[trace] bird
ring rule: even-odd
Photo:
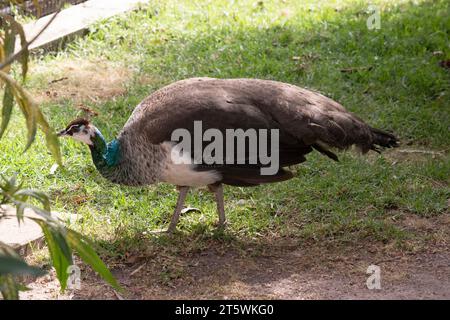
[[[249,187],[289,180],[294,176],[288,167],[306,161],[306,155],[314,151],[339,162],[335,150],[344,150],[354,146],[364,154],[371,150],[380,153],[383,149],[400,146],[398,138],[392,133],[371,127],[356,115],[346,110],[341,104],[317,92],[294,85],[277,81],[246,78],[224,79],[202,77],[180,80],[155,91],[137,105],[117,137],[108,143],[98,128],[93,125],[90,120],[79,118],[72,121],[62,130],[56,134],[60,137],[68,136],[89,146],[94,165],[102,176],[114,183],[130,186],[147,186],[159,183],[167,183],[175,185],[179,191],[176,205],[166,232],[175,232],[188,192],[191,188],[207,187],[214,194],[219,218],[218,225],[222,229],[227,223],[225,215],[223,185]],[[245,148],[236,151],[225,138],[229,132],[240,133],[241,142]],[[175,132],[194,135],[194,141],[181,141],[187,138]],[[267,156],[276,162],[275,168],[268,167]],[[204,135],[197,146],[199,126]],[[256,140],[252,140],[253,135],[248,132],[258,134]],[[239,136],[231,136],[235,143]],[[211,153],[204,152],[209,147]]]

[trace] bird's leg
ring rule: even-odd
[[[214,193],[219,217],[219,221],[218,224],[219,228],[223,228],[225,226],[226,222],[225,212],[224,208],[224,204],[223,187],[221,183],[217,184],[214,184],[208,185],[209,190]]]
[[[187,194],[189,190],[189,187],[185,186],[178,186],[177,188],[179,191],[179,195],[177,201],[176,207],[172,216],[170,224],[167,230],[168,233],[172,233],[176,228],[176,226],[178,222]]]

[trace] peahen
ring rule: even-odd
[[[260,184],[288,180],[294,176],[285,167],[306,161],[305,155],[315,150],[337,161],[337,156],[330,149],[345,149],[354,145],[364,153],[373,150],[379,152],[381,148],[398,147],[398,140],[394,135],[371,127],[338,103],[318,93],[289,84],[273,81],[253,79],[232,79],[192,78],[173,83],[153,93],[137,106],[117,138],[108,144],[99,130],[86,119],[73,120],[64,130],[59,132],[58,136],[70,136],[89,145],[93,161],[99,172],[107,179],[115,183],[133,186],[142,186],[163,182],[175,184],[179,191],[176,207],[167,232],[175,230],[189,188],[207,186],[215,195],[219,217],[219,227],[226,223],[222,184],[237,186],[256,186]],[[216,151],[210,153],[216,162],[207,161],[202,153],[194,153],[196,147],[191,140],[191,149],[178,150],[181,139],[174,141],[173,134],[179,128],[195,136],[199,122],[203,133],[212,128],[216,134],[226,135],[230,129],[239,129],[243,132],[266,129],[267,134],[258,137],[258,148],[248,151],[255,146],[256,140],[251,142],[250,135],[244,136],[244,153],[232,150],[232,159],[228,159],[230,149],[224,140],[215,137],[214,142],[217,148],[222,147],[227,150],[227,158]],[[264,175],[262,169],[269,167],[266,161],[257,157],[249,161],[261,147],[260,141],[270,139],[271,150],[267,155],[277,155],[278,166],[274,172]],[[210,137],[199,146],[203,149],[214,140]],[[279,140],[271,140],[276,136]]]

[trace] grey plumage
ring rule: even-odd
[[[370,150],[380,151],[380,147],[395,147],[398,143],[396,137],[389,133],[371,127],[358,117],[347,111],[338,103],[318,93],[292,85],[274,81],[251,79],[228,79],[194,78],[176,82],[155,92],[141,102],[135,109],[117,138],[120,148],[120,159],[112,168],[104,165],[97,166],[104,176],[114,182],[129,185],[147,185],[159,182],[170,182],[182,187],[209,185],[220,193],[222,189],[217,187],[222,183],[241,186],[253,186],[263,183],[282,181],[292,178],[292,174],[283,168],[306,160],[305,155],[315,150],[337,161],[337,157],[331,149],[345,149],[355,144],[364,154]],[[280,170],[273,176],[264,176],[260,174],[261,164],[207,165],[203,164],[180,167],[174,166],[170,158],[171,146],[170,142],[172,133],[176,129],[184,128],[193,134],[194,121],[202,120],[203,130],[214,128],[223,132],[227,129],[279,129],[279,138]],[[169,229],[173,229],[178,217],[176,211]],[[183,199],[187,190],[183,189]]]
[[[155,150],[154,146],[170,140],[172,132],[178,128],[185,128],[192,132],[194,120],[203,120],[203,129],[216,128],[223,131],[227,128],[256,128],[279,129],[281,149],[282,165],[291,165],[305,160],[303,156],[315,149],[336,160],[337,156],[328,148],[345,149],[355,144],[364,153],[371,149],[377,149],[376,145],[387,147],[395,146],[398,140],[392,135],[371,127],[355,115],[347,111],[338,103],[318,93],[288,84],[272,81],[252,79],[227,79],[195,78],[176,82],[157,91],[141,102],[136,108],[117,139],[130,151],[130,163],[141,164],[151,160],[141,158],[145,155],[151,159],[154,154],[158,158],[154,163],[155,169],[160,169],[158,163],[166,150]],[[260,177],[256,168],[233,166],[216,168],[227,176],[227,170],[232,171],[230,180],[240,180],[236,175],[251,171],[259,176],[252,175],[251,184],[257,184],[258,178],[267,180],[267,177]],[[158,180],[158,170],[154,170],[150,179]],[[136,150],[137,146],[144,148],[151,148],[150,152]],[[208,170],[207,166],[197,166],[197,170]],[[140,170],[134,166],[134,170]]]

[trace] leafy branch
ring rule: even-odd
[[[2,118],[0,126],[0,140],[7,128],[11,118],[14,102],[16,102],[19,108],[25,117],[27,130],[27,143],[25,149],[26,151],[34,141],[38,127],[44,133],[48,148],[58,164],[61,164],[61,156],[59,143],[55,131],[50,126],[36,103],[23,87],[9,75],[10,67],[14,61],[19,61],[22,68],[22,78],[25,79],[28,71],[29,47],[55,19],[59,11],[59,9],[43,28],[28,42],[22,25],[15,20],[12,16],[0,13],[0,24],[3,30],[0,34],[0,83],[5,87],[3,99]],[[14,54],[16,37],[20,37],[21,48],[18,52]]]
[[[0,176],[0,219],[5,218],[6,214],[1,205],[11,204],[16,207],[15,215],[19,224],[26,219],[33,221],[40,226],[50,253],[51,260],[62,290],[66,289],[69,276],[69,269],[73,264],[73,252],[77,253],[80,258],[94,269],[103,279],[116,289],[120,290],[120,286],[106,266],[93,249],[93,244],[88,238],[73,230],[65,227],[59,219],[51,214],[50,207],[50,201],[46,194],[40,191],[31,189],[24,189],[22,184],[17,182],[16,176],[8,179]],[[52,22],[58,14],[59,9],[48,22],[31,40],[27,42],[22,25],[15,20],[12,16],[0,13],[0,87],[4,88],[1,107],[0,140],[4,134],[10,122],[13,108],[15,103],[21,111],[26,121],[27,135],[25,151],[33,144],[38,128],[44,133],[48,148],[57,163],[61,165],[61,156],[59,144],[55,131],[50,126],[36,103],[26,90],[9,73],[13,62],[20,62],[23,81],[28,73],[29,47]],[[27,274],[37,277],[46,273],[39,268],[29,265],[10,247],[0,241],[0,294],[5,299],[19,299],[19,291],[27,289],[18,281],[18,277]],[[15,53],[15,41],[18,36],[20,40],[21,49]],[[25,0],[8,0],[8,4],[23,4]],[[25,209],[32,209],[36,215],[27,215]],[[34,4],[38,6],[38,0],[33,0]]]

